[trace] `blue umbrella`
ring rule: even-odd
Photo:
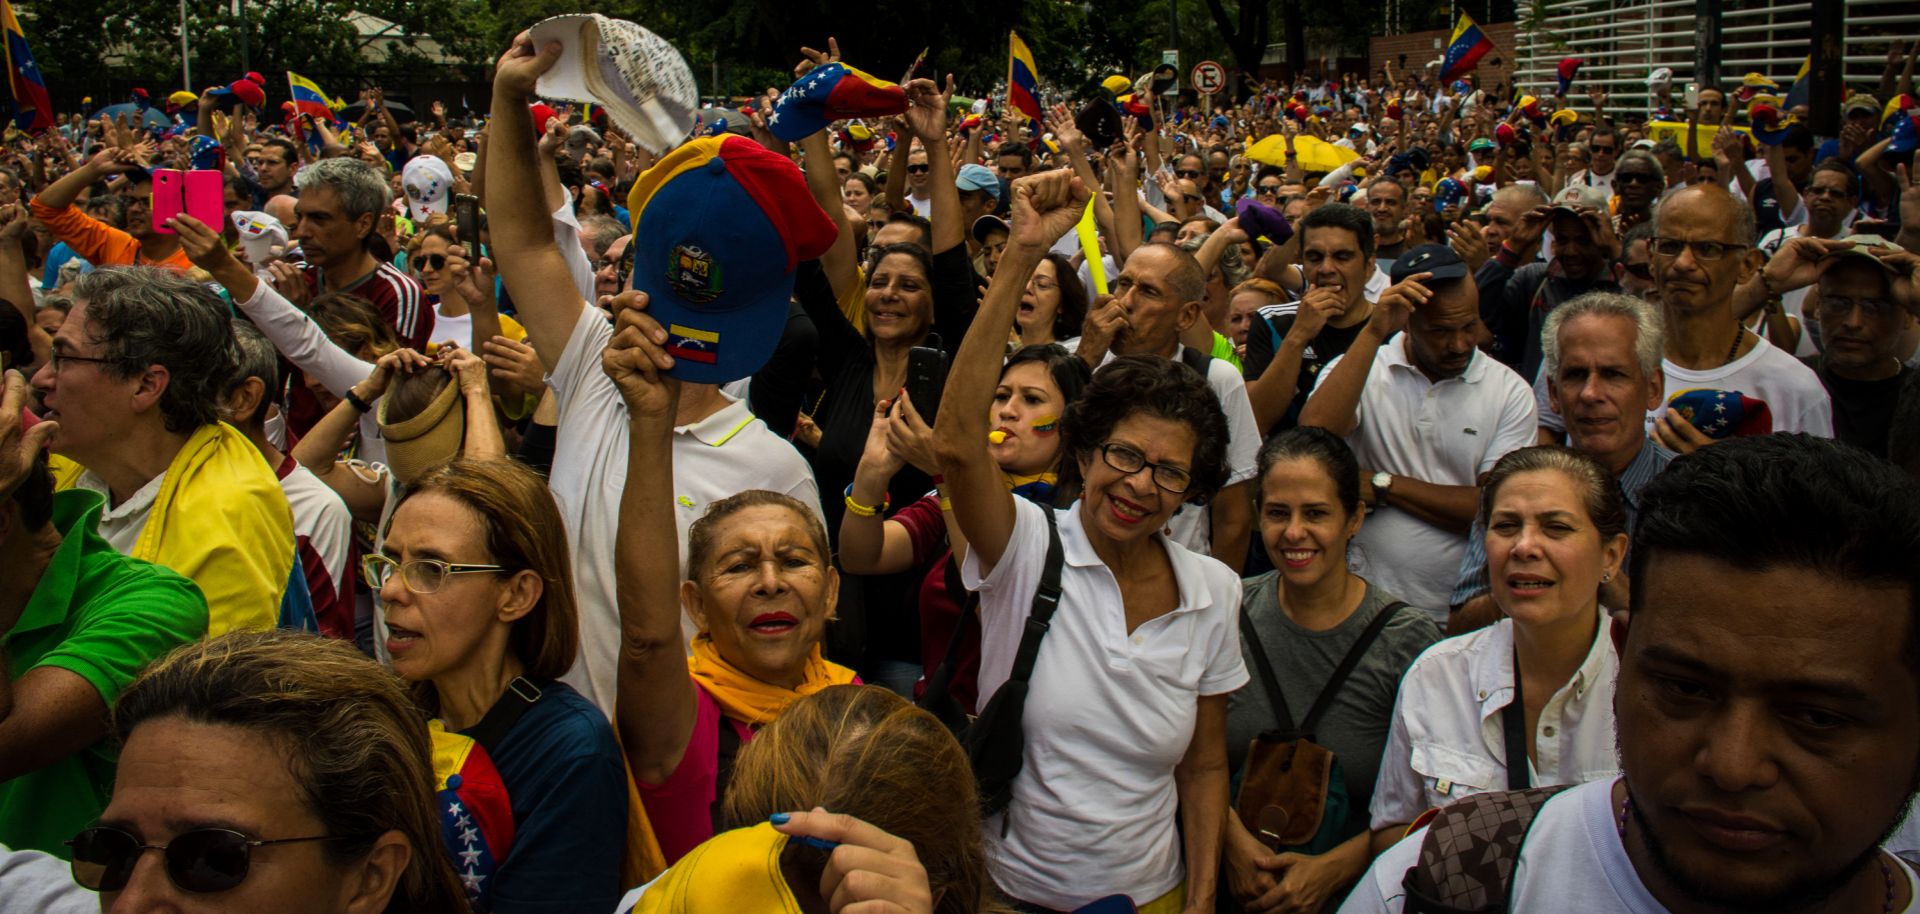
[[[132,126],[143,128],[157,127],[164,128],[171,126],[171,120],[159,110],[149,107],[144,109],[134,103],[129,102],[103,107],[90,116],[89,120],[97,120],[103,116],[114,120],[124,115]]]

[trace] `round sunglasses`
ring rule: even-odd
[[[146,844],[129,832],[112,826],[95,826],[82,831],[64,844],[71,849],[71,872],[77,884],[100,893],[124,890],[141,856],[148,850],[162,850],[166,870],[173,884],[184,891],[199,893],[220,892],[240,885],[249,873],[252,849],[263,846],[329,840],[339,837],[328,835],[266,840],[252,838],[240,832],[223,828],[200,828],[179,833],[165,844]]]

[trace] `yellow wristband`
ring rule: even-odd
[[[845,498],[845,505],[848,511],[858,517],[872,517],[879,516],[888,506],[890,502],[890,494],[880,506],[870,506],[862,504],[855,500],[851,493],[851,485],[849,485]]]
[[[940,510],[943,512],[951,512],[953,507],[950,498],[945,497],[941,497],[938,502]]]

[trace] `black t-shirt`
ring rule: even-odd
[[[1348,328],[1325,326],[1303,350],[1295,394],[1285,414],[1274,427],[1262,430],[1262,437],[1296,427],[1299,413],[1316,383],[1317,375],[1325,365],[1346,352],[1367,323],[1361,320]],[[1248,332],[1245,353],[1242,360],[1244,378],[1249,381],[1257,379],[1268,369],[1280,343],[1290,330],[1297,314],[1298,302],[1291,302],[1265,306],[1257,312]]]
[[[1840,377],[1826,368],[1821,356],[1808,356],[1802,360],[1814,369],[1830,395],[1835,436],[1838,440],[1857,446],[1883,458],[1888,456],[1890,434],[1896,409],[1902,397],[1920,397],[1920,373],[1903,365],[1899,373],[1886,379],[1874,381],[1858,381]]]
[[[1769,176],[1758,181],[1755,186],[1754,197],[1754,210],[1757,231],[1762,234],[1784,227],[1784,223],[1775,189],[1775,177]]]

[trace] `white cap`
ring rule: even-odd
[[[1659,67],[1652,70],[1645,80],[1645,85],[1655,89],[1664,88],[1670,85],[1673,73],[1669,67]]]
[[[560,60],[536,83],[536,92],[543,97],[604,105],[614,122],[640,145],[661,155],[681,142],[691,130],[698,105],[697,88],[686,60],[670,43],[637,24],[596,14],[556,16],[534,25],[530,36],[537,46],[556,40],[563,45]]]
[[[253,211],[236,211],[230,218],[238,233],[240,247],[250,265],[261,267],[285,254],[288,248],[289,232],[279,220],[265,212]]]
[[[448,211],[453,179],[452,171],[444,161],[433,155],[419,155],[408,161],[402,172],[402,182],[412,217],[417,222],[426,222],[432,214],[443,214]]]

